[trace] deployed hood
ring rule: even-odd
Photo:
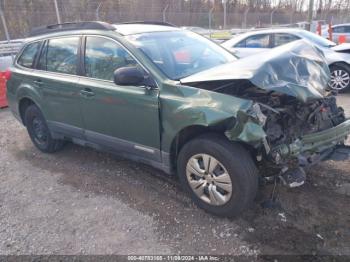
[[[269,51],[250,56],[233,62],[215,67],[179,80],[183,84],[227,80],[239,80],[243,79],[248,80],[256,86],[265,90],[278,92],[293,96],[302,101],[305,102],[311,99],[318,99],[324,96],[330,77],[330,73],[322,51],[308,42],[299,40],[273,49]]]

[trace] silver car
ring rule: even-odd
[[[332,41],[339,43],[339,40],[341,36],[343,36],[345,37],[345,41],[349,43],[350,41],[350,23],[346,24],[342,24],[334,25],[332,27]],[[322,31],[322,36],[325,38],[329,39],[329,34],[328,29],[326,26]]]
[[[308,41],[320,48],[323,52],[331,72],[331,80],[329,84],[331,88],[340,91],[350,89],[350,44],[347,43],[339,45],[318,35],[301,29],[287,28],[281,28],[279,29],[267,29],[256,31],[252,31],[241,34],[223,43],[221,45],[230,51],[240,58],[255,54],[299,39],[303,39]]]

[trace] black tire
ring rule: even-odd
[[[225,137],[215,134],[206,134],[190,141],[184,145],[179,154],[177,162],[177,169],[180,181],[187,192],[189,192],[194,202],[201,208],[215,215],[227,217],[233,217],[238,215],[245,209],[250,206],[253,202],[258,190],[258,171],[255,164],[247,150],[237,143],[230,142]],[[232,192],[226,203],[219,205],[213,205],[206,202],[196,195],[189,184],[186,173],[186,167],[190,158],[199,154],[206,154],[212,156],[222,164],[227,171],[232,182]]]
[[[32,104],[26,108],[24,116],[25,123],[30,137],[34,145],[41,151],[47,153],[52,153],[57,151],[61,149],[64,145],[64,141],[62,140],[53,139],[44,117],[40,110],[36,105]]]
[[[332,77],[329,85],[331,89],[335,90],[341,93],[349,91],[350,87],[350,66],[349,66],[345,64],[336,64],[330,66],[331,76]],[[338,73],[343,72],[341,75],[346,76],[346,80],[343,80],[347,83],[343,88],[340,84],[336,85],[333,79],[336,77],[336,73],[340,74]],[[335,86],[335,87],[333,86],[334,84]]]

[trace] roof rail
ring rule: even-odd
[[[30,33],[29,36],[35,36],[43,34],[58,32],[73,30],[83,30],[87,29],[98,30],[115,30],[115,27],[109,23],[97,21],[86,21],[84,22],[69,22],[60,24],[56,24],[38,27],[33,29]]]
[[[132,21],[128,22],[123,22],[119,24],[141,24],[158,25],[174,27],[178,27],[176,25],[169,23],[161,21]]]

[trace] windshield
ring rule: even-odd
[[[131,35],[127,36],[128,40],[137,48],[138,48],[169,78],[173,80],[178,80],[185,77],[216,66],[230,62],[237,59],[233,55],[218,45],[208,39],[190,31],[170,31],[165,32],[156,32]]]
[[[331,47],[336,45],[335,43],[324,38],[316,34],[312,33],[308,31],[303,31],[299,33],[301,34],[301,35],[310,41],[320,46],[325,47]]]

